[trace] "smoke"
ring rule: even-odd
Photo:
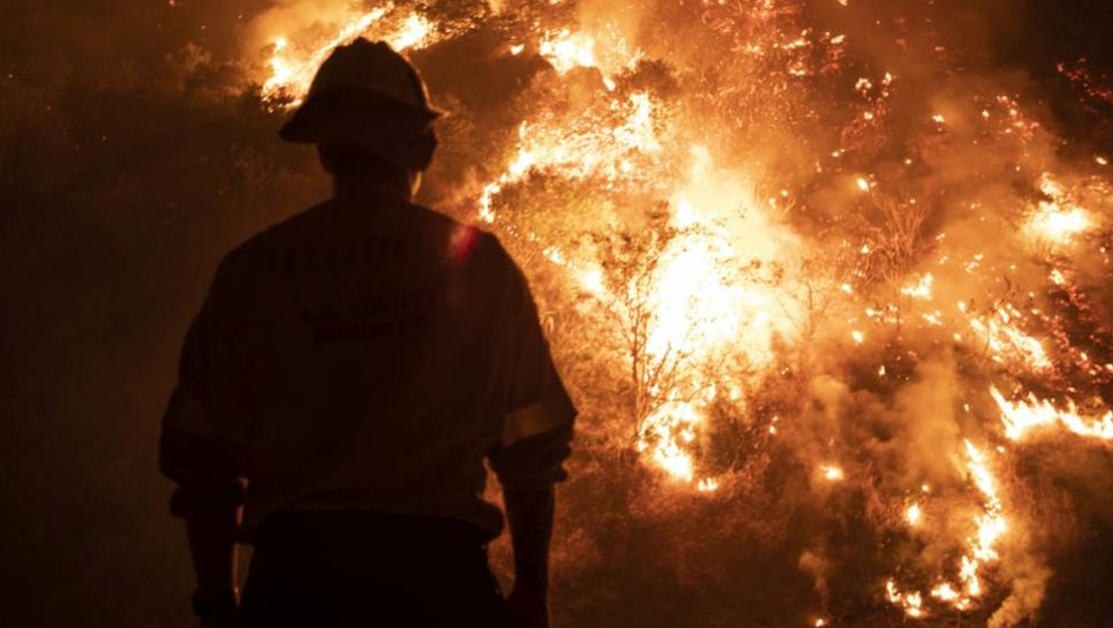
[[[831,571],[832,565],[821,557],[809,551],[805,551],[801,556],[798,564],[800,569],[806,572],[814,579],[816,592],[820,597],[822,607],[827,605],[830,594],[828,583],[828,573]]]
[[[1016,558],[1003,563],[1004,576],[1011,582],[1009,594],[989,619],[986,628],[1007,628],[1018,625],[1025,621],[1034,621],[1043,603],[1047,585],[1052,576],[1052,572],[1038,557],[1018,553]]]

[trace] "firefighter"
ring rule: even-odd
[[[334,182],[332,198],[261,232],[223,258],[200,312],[188,332],[160,440],[160,468],[178,486],[171,500],[171,513],[184,519],[198,582],[191,603],[203,626],[547,627],[548,558],[556,482],[563,480],[576,412],[554,366],[527,282],[497,238],[412,202],[437,145],[432,123],[443,113],[430,105],[425,85],[411,64],[386,44],[359,39],[335,50],[319,69],[307,96],[279,133],[286,141],[316,144],[321,163]],[[486,546],[502,532],[502,512],[484,497],[487,461],[501,484],[514,553],[515,585],[505,599],[488,566]],[[242,598],[236,587],[237,541],[254,546]]]

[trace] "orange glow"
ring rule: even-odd
[[[1020,440],[1030,432],[1042,428],[1060,426],[1079,436],[1108,441],[1113,441],[1113,411],[1108,411],[1099,418],[1088,420],[1078,414],[1077,408],[1073,402],[1069,402],[1066,410],[1059,410],[1046,400],[1041,400],[1030,394],[1026,400],[1010,402],[995,387],[991,387],[990,394],[1001,410],[1001,419],[1005,429],[1005,435],[1011,440]]]
[[[917,525],[920,521],[922,514],[920,506],[917,504],[913,504],[906,510],[905,517],[908,523],[913,526]]]
[[[361,36],[384,40],[396,50],[403,51],[427,46],[438,39],[435,26],[428,18],[416,12],[402,13],[391,3],[365,11],[358,10],[355,5],[339,7],[335,13],[314,16],[319,20],[308,27],[297,18],[279,19],[270,27],[280,31],[266,35],[270,51],[267,61],[267,74],[262,79],[262,95],[267,99],[288,98],[290,107],[298,105],[308,90],[317,68],[335,48]]]
[[[446,124],[445,145],[477,135],[501,138],[476,149],[448,190],[435,190],[453,216],[489,229],[523,263],[554,344],[573,346],[572,364],[557,364],[576,378],[601,440],[650,470],[666,498],[718,506],[756,482],[748,465],[783,449],[816,502],[834,508],[846,494],[875,494],[885,516],[855,519],[928,550],[866,586],[908,618],[948,617],[1007,599],[1017,578],[1009,568],[1039,551],[1025,546],[1026,502],[1011,491],[1029,440],[1058,438],[1077,445],[1113,442],[1113,413],[1097,401],[1113,367],[1101,342],[1064,333],[1063,302],[1085,310],[1088,282],[1108,275],[1109,253],[1102,247],[1113,211],[1110,185],[1090,172],[1109,173],[1107,157],[1083,151],[1077,164],[1045,153],[1059,141],[1012,95],[934,93],[892,99],[898,88],[914,95],[916,76],[897,77],[874,64],[845,63],[854,35],[777,25],[795,6],[761,1],[747,5],[707,0],[693,7],[708,38],[690,46],[643,35],[664,29],[613,10],[544,12],[490,29],[492,59],[531,72],[494,122],[463,107],[463,131]],[[422,5],[294,1],[255,25],[252,78],[272,106],[299,103],[317,66],[335,47],[361,35],[433,58],[466,28]],[[985,155],[951,145],[972,132],[980,151],[999,147],[1008,176],[981,171]],[[877,463],[869,434],[876,410],[884,420],[894,459]],[[813,128],[801,120],[826,119],[823,108],[836,109],[846,128]],[[608,248],[629,241],[641,257],[624,267]],[[829,608],[818,604],[794,619],[823,628]],[[838,83],[835,107],[818,98],[823,79]],[[732,46],[709,64],[701,46]],[[906,100],[917,100],[915,110],[896,110]]]

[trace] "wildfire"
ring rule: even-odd
[[[935,279],[931,273],[927,273],[914,284],[907,285],[901,288],[900,293],[911,298],[926,300],[931,300],[932,296],[932,287]]]
[[[1049,133],[1015,98],[991,93],[903,113],[891,96],[906,80],[884,71],[860,77],[861,65],[844,63],[854,36],[784,26],[797,12],[759,3],[701,2],[698,24],[716,55],[677,49],[609,18],[576,25],[560,2],[546,3],[526,20],[488,13],[494,59],[544,67],[532,94],[496,115],[505,146],[466,146],[484,161],[466,164],[464,183],[450,192],[454,215],[483,223],[513,251],[538,262],[525,272],[550,274],[542,290],[575,292],[575,303],[552,318],[578,321],[569,336],[586,336],[594,373],[607,373],[620,383],[602,392],[581,381],[579,388],[629,410],[584,413],[619,426],[611,431],[668,485],[718,505],[740,485],[745,455],[716,457],[723,448],[747,451],[770,444],[792,450],[818,496],[831,498],[863,486],[888,504],[887,524],[914,541],[949,548],[868,585],[910,619],[987,606],[1009,591],[1008,569],[994,567],[1017,555],[1010,520],[1023,529],[1025,513],[1004,479],[1026,449],[1012,443],[1054,432],[1113,443],[1113,410],[1093,411],[1103,382],[1062,384],[1064,371],[1099,372],[1107,358],[1090,350],[1103,329],[1083,341],[1061,331],[1053,291],[1081,304],[1087,277],[1105,276],[1083,265],[1109,253],[1096,245],[1113,211],[1109,185],[1033,157]],[[362,35],[407,51],[438,46],[467,30],[430,7],[326,3],[329,10],[269,21],[259,29],[264,58],[257,83],[270,103],[296,103],[304,96],[316,67],[335,47]],[[938,156],[910,152],[888,159],[900,147],[887,143],[886,125],[902,117],[915,122],[933,150],[955,150],[948,141],[973,125],[982,145],[1000,146],[1024,184],[984,186],[996,173],[952,183],[983,158],[959,153],[941,188],[923,194]],[[951,481],[936,475],[895,481],[888,466],[863,458],[877,447],[859,439],[875,421],[858,413],[882,411],[886,442],[928,419],[907,407],[926,405],[954,438],[932,441],[932,457],[953,462]],[[813,87],[835,77],[848,125],[834,133],[807,125],[826,118]],[[930,356],[949,351],[938,395],[902,396],[921,379]],[[990,387],[997,411],[985,416],[969,398],[982,395],[987,381],[999,382],[1017,401]],[[1058,404],[1026,393],[1024,377],[1045,380]],[[1106,157],[1085,157],[1086,167],[1108,172]],[[827,607],[808,615],[823,627]],[[876,144],[886,159],[869,161]]]
[[[298,105],[308,90],[317,68],[335,48],[361,36],[384,40],[397,51],[425,47],[438,39],[435,26],[427,17],[415,12],[403,13],[391,3],[365,11],[358,10],[355,5],[346,8],[330,19],[326,16],[311,29],[297,23],[292,33],[270,35],[270,53],[267,63],[269,74],[262,80],[262,94],[267,100],[285,99],[286,106],[292,107]]]
[[[922,515],[920,504],[913,504],[906,510],[905,517],[909,525],[915,526],[919,523]]]
[[[548,60],[558,72],[563,74],[576,67],[595,67],[597,63],[594,52],[595,46],[595,38],[579,33],[573,33],[567,29],[563,29],[558,32],[546,33],[540,42],[539,49],[540,54]]]
[[[960,558],[956,583],[949,582],[944,579],[930,590],[929,596],[959,611],[973,609],[976,600],[984,594],[983,568],[999,559],[997,545],[1008,529],[996,483],[984,454],[967,439],[964,443],[967,457],[966,468],[975,487],[982,495],[982,512],[974,518],[974,532],[966,541],[966,551]],[[921,591],[906,593],[899,591],[895,581],[891,579],[886,583],[886,594],[889,602],[902,608],[909,617],[918,619],[926,616],[925,601]],[[913,505],[906,512],[906,521],[914,527],[920,520],[921,514],[919,505]]]
[[[1051,174],[1045,172],[1041,179],[1040,189],[1050,200],[1040,202],[1037,211],[1033,212],[1028,220],[1027,227],[1036,239],[1058,245],[1070,244],[1075,237],[1091,230],[1095,225],[1090,213],[1085,209],[1074,204],[1069,196]]]
[[[1007,525],[1002,513],[1002,506],[997,492],[996,483],[987,465],[984,455],[968,439],[965,443],[968,457],[968,468],[976,486],[985,498],[984,513],[976,518],[977,532],[970,542],[970,553],[962,557],[962,565],[959,578],[964,582],[966,597],[960,597],[954,604],[967,606],[970,599],[979,597],[983,591],[978,569],[984,564],[1000,558],[995,548],[997,542],[1007,529]]]
[[[262,83],[263,95],[271,99],[286,91],[293,96],[292,105],[298,104],[308,89],[316,69],[335,48],[367,31],[370,26],[381,19],[387,13],[385,9],[380,8],[362,14],[343,24],[336,35],[322,44],[314,44],[309,51],[292,49],[289,40],[286,36],[276,36],[273,41],[273,52],[268,62],[271,72],[270,76]]]
[[[774,259],[784,253],[768,241],[753,247],[750,235],[729,227],[740,220],[735,212],[739,199],[755,209],[759,205],[734,181],[715,182],[720,176],[709,150],[699,145],[689,145],[687,159],[691,164],[687,176],[675,181],[662,132],[661,105],[647,92],[616,93],[609,74],[601,74],[601,106],[581,111],[561,111],[543,108],[519,126],[515,154],[500,175],[483,186],[477,202],[479,220],[496,225],[499,218],[498,199],[506,189],[547,173],[571,180],[598,181],[608,188],[657,187],[673,179],[670,225],[678,234],[663,251],[644,301],[652,312],[644,344],[645,359],[670,372],[683,369],[669,385],[670,393],[692,399],[685,402],[657,398],[665,393],[657,382],[648,393],[660,407],[641,421],[637,446],[656,465],[673,478],[693,484],[702,492],[714,492],[718,481],[698,478],[690,449],[702,422],[703,408],[714,400],[716,384],[697,374],[701,365],[716,358],[743,330],[763,340],[747,348],[752,359],[768,360],[764,350],[774,329],[771,312],[776,305],[766,289],[743,280],[738,273],[743,261],[735,244],[744,244],[747,255]],[[613,42],[607,55],[596,55],[597,36],[565,30],[542,32],[537,48],[560,75],[579,67],[613,71],[634,68],[642,53],[626,49],[625,40],[610,31],[604,34]],[[623,296],[607,290],[599,265],[580,261],[579,284],[602,303],[611,306]],[[763,215],[754,211],[747,220],[761,220]],[[619,316],[633,316],[621,306]]]
[[[667,253],[651,302],[656,315],[656,322],[650,334],[647,347],[650,354],[662,357],[671,350],[697,348],[702,352],[709,352],[715,345],[736,337],[740,325],[738,304],[745,302],[736,289],[728,284],[722,270],[735,255],[728,244],[713,237],[692,236],[681,243],[671,255]],[[683,221],[694,209],[683,197],[678,204],[678,218]]]
[[[969,325],[985,344],[993,360],[1004,363],[1011,360],[1017,361],[1038,370],[1050,368],[1052,364],[1041,342],[1018,328],[1015,324],[1024,317],[1016,308],[1007,303],[996,308],[991,317],[980,317],[974,316],[969,319]]]
[[[398,30],[384,38],[397,50],[403,50],[423,47],[428,44],[432,31],[432,24],[424,17],[416,13],[412,13],[403,20]]]
[[[697,484],[697,491],[708,493],[718,490],[721,482],[715,478],[703,478]]]
[[[1087,231],[1092,227],[1092,223],[1087,213],[1082,209],[1077,207],[1066,209],[1050,203],[1041,203],[1039,211],[1033,215],[1029,224],[1031,229],[1046,238],[1054,242],[1069,242],[1072,237]]]
[[[1075,403],[1070,401],[1066,410],[1058,410],[1049,401],[1041,400],[1030,394],[1026,400],[1011,402],[1002,395],[996,387],[991,387],[990,394],[1002,412],[1002,420],[1007,438],[1018,441],[1023,438],[1031,431],[1044,427],[1061,426],[1078,435],[1113,442],[1113,411],[1108,411],[1100,418],[1088,420],[1079,415]]]
[[[688,482],[694,481],[695,471],[692,457],[686,449],[696,438],[698,426],[703,422],[704,418],[690,403],[674,402],[664,405],[644,420],[641,427],[643,438],[638,441],[638,448],[643,451],[649,450],[652,459],[673,477]]]
[[[495,199],[505,187],[521,182],[536,173],[555,172],[572,179],[600,177],[615,186],[620,181],[628,183],[636,179],[635,165],[647,166],[650,159],[659,152],[661,147],[655,122],[655,103],[647,93],[637,92],[624,99],[611,99],[603,110],[590,110],[569,119],[545,110],[537,120],[522,123],[518,131],[518,146],[515,157],[497,179],[483,186],[478,202],[479,219],[490,224],[496,220]]]
[[[904,609],[905,613],[910,617],[916,619],[924,618],[926,616],[923,606],[923,598],[920,592],[904,593],[899,590],[893,580],[888,580],[885,585],[886,595],[889,602]]]

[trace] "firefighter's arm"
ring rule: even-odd
[[[171,500],[171,513],[184,519],[197,583],[192,599],[193,612],[201,619],[203,625],[219,625],[221,618],[231,615],[237,607],[236,575],[237,557],[235,539],[244,487],[236,463],[217,442],[185,433],[170,427],[164,427],[160,443],[160,466],[164,474],[178,484]]]
[[[558,374],[528,285],[520,270],[510,262],[506,303],[509,308],[506,319],[512,322],[504,328],[513,334],[507,343],[506,376],[509,384],[502,430],[498,443],[490,453],[489,460],[502,486],[515,556],[515,584],[508,601],[517,628],[548,628],[547,595],[549,576],[549,549],[552,536],[555,504],[554,485],[568,477],[562,465],[570,454],[576,410]]]
[[[245,485],[243,469],[229,447],[228,434],[235,431],[234,424],[246,414],[241,392],[243,376],[248,363],[243,323],[238,314],[239,307],[229,296],[238,294],[228,279],[226,259],[218,270],[204,304],[188,331],[180,357],[178,381],[163,418],[159,449],[160,471],[178,485],[171,500],[171,513],[184,520],[197,582],[192,601],[194,612],[201,618],[202,626],[223,626],[236,609],[236,534]]]
[[[201,619],[233,611],[237,607],[236,574],[237,552],[235,544],[235,534],[237,526],[237,515],[235,509],[215,509],[210,512],[195,512],[186,518],[186,527],[198,585],[192,601],[194,611]]]
[[[508,601],[517,627],[542,628],[548,626],[547,594],[549,579],[549,552],[552,535],[555,505],[554,484],[567,477],[562,464],[569,454],[573,426],[568,425],[514,441],[511,445],[497,448],[489,458],[502,486],[514,553],[515,573],[514,587]]]
[[[547,592],[548,586],[549,552],[552,533],[555,499],[553,486],[538,489],[516,490],[505,491],[504,497],[510,526],[514,553],[515,573],[514,586],[508,600],[511,613],[517,627],[543,628],[548,626]]]

